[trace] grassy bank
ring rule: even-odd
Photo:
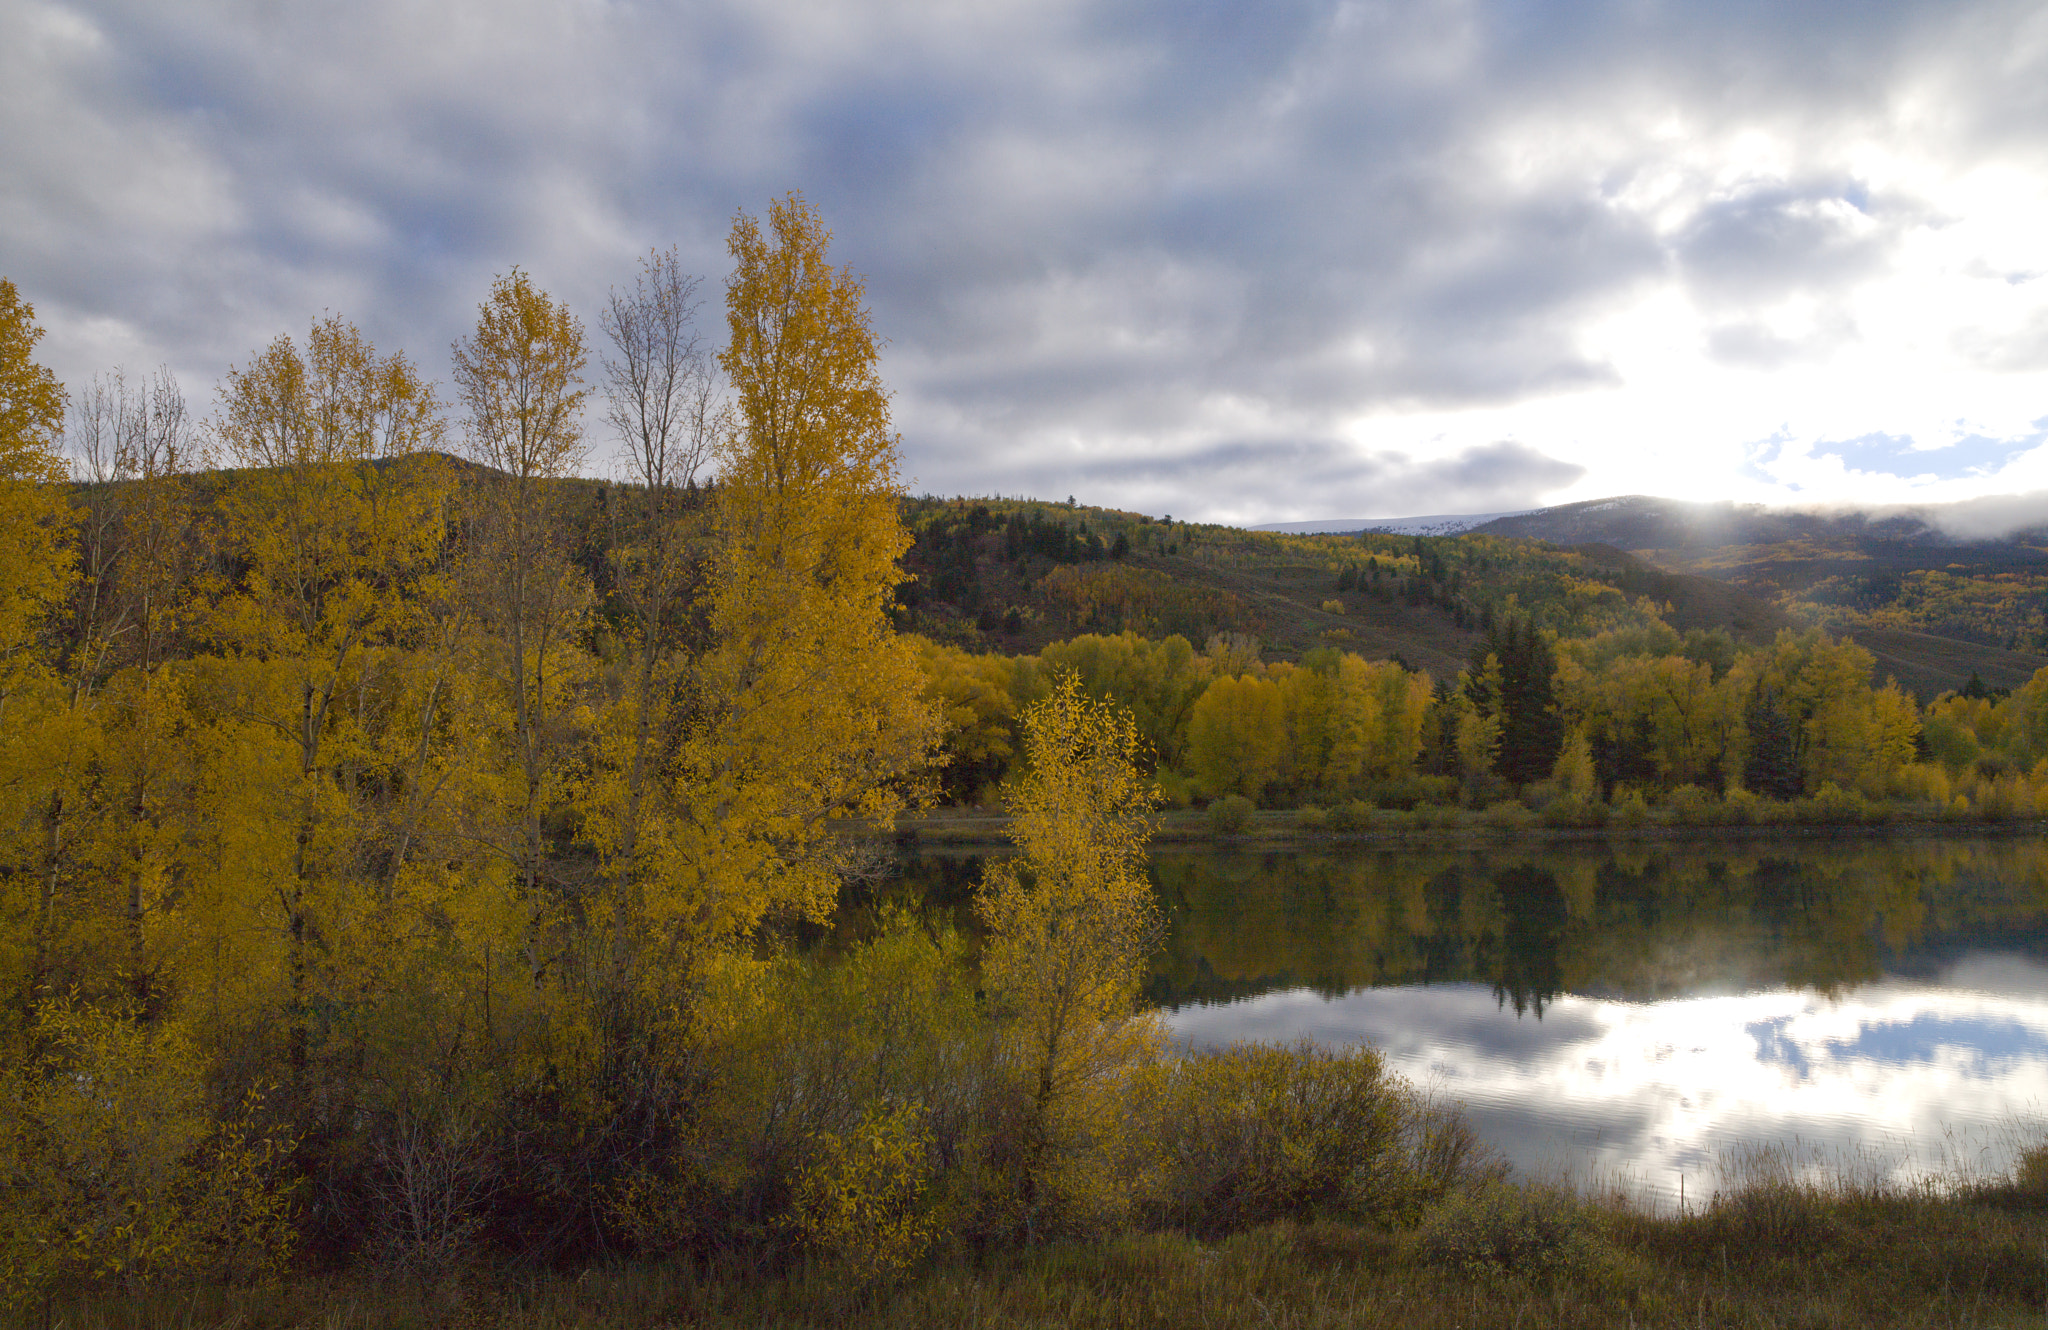
[[[1274,1223],[1210,1243],[1172,1232],[937,1257],[891,1288],[863,1290],[824,1263],[774,1272],[679,1263],[620,1265],[567,1273],[473,1271],[432,1280],[304,1279],[267,1289],[193,1291],[52,1305],[50,1322],[78,1330],[216,1326],[381,1330],[418,1326],[601,1330],[679,1326],[902,1327],[1327,1327],[1744,1326],[2039,1326],[2048,1296],[2048,1152],[2036,1150],[2009,1177],[1962,1186],[1893,1187],[1798,1183],[1763,1175],[1684,1215],[1650,1215],[1615,1197],[1600,1201],[1545,1187],[1487,1183],[1450,1196],[1401,1233],[1330,1222]]]

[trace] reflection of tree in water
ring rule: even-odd
[[[1490,974],[1497,1003],[1504,1006],[1511,1002],[1518,1017],[1531,1008],[1540,1021],[1545,1005],[1563,991],[1559,953],[1569,917],[1556,875],[1527,864],[1512,867],[1492,877],[1500,901],[1503,927],[1498,936],[1482,939],[1483,966]]]
[[[1979,942],[2048,934],[2048,840],[1787,840],[1619,843],[1469,851],[1416,847],[1291,855],[1162,853],[1154,870],[1174,928],[1147,989],[1154,1002],[1222,1001],[1279,988],[1313,988],[1330,995],[1362,986],[1454,982],[1490,983],[1503,1007],[1540,1014],[1562,992],[1645,1001],[1691,993],[1789,985],[1831,992]]]

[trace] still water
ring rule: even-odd
[[[1927,839],[1715,842],[1253,853],[1161,851],[1151,866],[1172,929],[1146,990],[1179,1038],[1196,1047],[1243,1039],[1375,1044],[1412,1082],[1462,1104],[1482,1135],[1521,1170],[1624,1185],[1647,1200],[1705,1199],[1724,1182],[1736,1151],[1778,1145],[1799,1162],[1870,1177],[2000,1169],[2048,1111],[2048,841]],[[956,892],[972,866],[945,869]]]

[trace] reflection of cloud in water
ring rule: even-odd
[[[2048,967],[2022,955],[1974,955],[1952,965],[1933,983],[1887,979],[1829,997],[1791,989],[1635,1003],[1562,995],[1539,1020],[1500,1010],[1491,988],[1474,984],[1368,989],[1329,999],[1302,990],[1180,1010],[1167,1017],[1177,1036],[1199,1047],[1236,1039],[1374,1042],[1402,1074],[1464,1102],[1475,1125],[1524,1169],[1564,1161],[1600,1172],[1625,1168],[1650,1189],[1665,1190],[1684,1172],[1691,1197],[1709,1193],[1722,1152],[1748,1144],[1791,1143],[1854,1155],[1859,1150],[1889,1152],[1884,1170],[1906,1175],[1933,1166],[1945,1132],[1993,1133],[2048,1103]]]

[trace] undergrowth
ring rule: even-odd
[[[428,1281],[310,1278],[260,1288],[175,1290],[52,1306],[50,1324],[85,1330],[215,1326],[383,1330],[418,1326],[601,1330],[670,1327],[1044,1327],[1265,1326],[1318,1330],[1323,1327],[1866,1326],[2035,1325],[2048,1298],[2048,1147],[2034,1147],[2005,1175],[1944,1183],[1890,1183],[1798,1173],[1773,1151],[1748,1152],[1727,1191],[1681,1213],[1660,1213],[1612,1191],[1600,1197],[1478,1170],[1421,1208],[1413,1226],[1332,1217],[1275,1219],[1211,1241],[1184,1230],[1129,1232],[1110,1239],[940,1251],[894,1288],[879,1289],[822,1258],[772,1271],[718,1258],[607,1265],[560,1273],[475,1268]],[[1360,1068],[1334,1068],[1332,1075],[1357,1082]]]

